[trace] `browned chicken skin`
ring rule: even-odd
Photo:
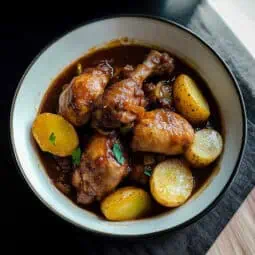
[[[133,151],[145,151],[158,153],[162,153],[168,155],[175,155],[183,153],[189,145],[193,142],[194,136],[194,132],[193,128],[188,121],[178,114],[167,109],[157,109],[145,113],[143,117],[138,121],[134,128],[134,134],[132,140],[131,146]]]
[[[89,120],[91,113],[94,108],[95,102],[99,96],[103,94],[105,88],[112,76],[113,70],[111,66],[106,62],[100,63],[97,67],[93,68],[89,68],[84,71],[81,75],[74,77],[69,85],[64,89],[59,98],[59,114],[61,115],[75,126],[80,126],[85,124]]]
[[[145,79],[152,75],[161,74],[166,72],[171,73],[174,68],[174,63],[173,59],[167,54],[152,50],[147,57],[143,63],[138,65],[135,69],[128,74],[129,77],[110,86],[106,89],[102,98],[101,104],[99,107],[103,111],[98,121],[102,125],[107,128],[116,128],[123,124],[127,124],[133,122],[136,118],[144,113],[144,108],[146,104],[144,97],[144,93],[142,89],[143,83]]]
[[[131,65],[126,65],[122,67],[118,67],[114,68],[114,73],[112,78],[111,81],[113,84],[119,82],[121,80],[129,78],[131,73],[132,72],[134,71],[134,67]]]
[[[81,204],[89,204],[96,200],[101,200],[105,196],[115,189],[120,182],[126,177],[129,171],[127,159],[127,155],[125,153],[122,148],[124,159],[124,163],[122,164],[118,163],[115,158],[112,149],[114,145],[117,141],[117,138],[115,134],[108,136],[106,136],[96,133],[91,139],[82,155],[80,166],[76,169],[73,175],[72,183],[77,190],[77,202]]]
[[[154,108],[166,108],[171,109],[173,104],[172,87],[172,85],[168,83],[170,82],[168,81],[160,81],[156,84],[152,83],[146,83],[143,85],[143,89],[145,94],[145,96],[148,102],[148,106],[150,106]]]

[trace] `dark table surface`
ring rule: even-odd
[[[0,100],[1,112],[1,144],[0,149],[3,164],[0,173],[1,183],[0,187],[1,195],[1,207],[0,214],[1,218],[0,229],[3,234],[0,244],[8,244],[8,249],[28,250],[35,246],[41,250],[47,250],[52,247],[59,251],[71,248],[76,251],[83,250],[83,254],[105,254],[119,254],[118,252],[125,254],[170,254],[160,249],[160,240],[157,244],[157,252],[145,247],[151,240],[144,241],[145,249],[139,252],[139,246],[133,245],[129,251],[124,247],[128,247],[128,240],[105,240],[82,231],[65,222],[54,214],[41,203],[28,187],[16,167],[12,157],[9,141],[9,118],[11,101],[19,80],[27,67],[37,53],[51,41],[68,30],[92,18],[97,18],[106,15],[123,13],[140,13],[157,15],[171,19],[184,25],[188,24],[195,8],[201,1],[194,0],[188,1],[162,1],[109,1],[101,3],[97,2],[85,3],[84,7],[76,2],[71,3],[72,7],[68,11],[61,8],[53,13],[44,10],[42,2],[33,4],[33,11],[21,12],[16,5],[17,15],[13,13],[13,7],[5,11],[9,18],[1,22],[0,46],[1,52],[2,72]],[[180,245],[187,240],[179,238]],[[166,246],[167,239],[160,239]]]

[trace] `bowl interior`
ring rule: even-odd
[[[80,27],[60,38],[44,50],[34,61],[24,76],[15,95],[11,118],[11,137],[15,155],[19,166],[26,180],[32,189],[45,204],[60,216],[77,225],[97,232],[118,235],[141,235],[160,231],[172,228],[191,220],[209,207],[220,194],[234,173],[239,162],[244,142],[244,134],[245,126],[242,106],[236,85],[223,64],[215,54],[199,39],[180,27],[160,20],[144,17],[117,17],[96,21]],[[81,209],[59,192],[51,182],[39,159],[35,150],[35,145],[31,137],[31,125],[36,115],[43,96],[52,80],[68,65],[85,53],[92,47],[101,45],[107,42],[122,37],[126,37],[149,44],[156,45],[171,52],[190,63],[206,81],[219,105],[225,130],[225,145],[219,171],[212,179],[209,185],[199,195],[194,197],[182,206],[166,214],[153,218],[127,222],[108,222],[87,211]]]

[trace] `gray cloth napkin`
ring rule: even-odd
[[[88,244],[87,254],[96,254],[129,255],[133,254],[144,255],[152,255],[179,254],[183,255],[190,254],[205,254],[214,242],[220,233],[252,189],[255,183],[255,103],[255,60],[246,50],[216,13],[211,8],[205,1],[197,6],[188,19],[184,19],[180,16],[175,16],[171,14],[171,6],[161,15],[175,20],[182,23],[199,35],[217,51],[230,67],[238,81],[244,97],[247,109],[248,123],[248,140],[245,153],[239,171],[238,175],[235,181],[225,194],[223,198],[214,209],[201,219],[186,228],[173,233],[168,233],[155,238],[141,241],[135,241],[105,240],[97,241],[95,246],[90,249]],[[81,236],[80,241],[82,246],[86,245],[86,241]]]

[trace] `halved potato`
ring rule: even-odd
[[[49,113],[40,113],[36,118],[33,123],[32,128],[32,134],[42,151],[51,153],[58,156],[67,156],[71,155],[74,149],[78,146],[79,142],[78,136],[73,126],[61,116],[57,114]]]
[[[205,121],[209,118],[210,114],[210,109],[207,101],[200,90],[195,82],[192,78],[185,74],[180,74],[176,79],[173,86],[173,91],[174,103],[177,110],[184,117],[192,124],[198,124]]]
[[[223,141],[222,137],[219,132],[213,129],[206,128],[200,130],[195,133],[195,137],[193,142],[191,146],[186,150],[185,155],[185,156],[187,160],[193,167],[197,168],[201,168],[207,166],[217,159],[217,158],[221,153],[223,149]]]
[[[137,219],[147,214],[150,210],[152,205],[152,201],[150,195],[144,190],[137,187],[129,186],[127,187],[120,188],[111,194],[106,197],[101,203],[101,210],[105,217],[109,220],[115,221],[119,221],[132,220]]]
[[[152,175],[150,179],[150,189],[153,196],[156,201],[162,205],[166,207],[176,207],[182,205],[190,196],[192,192],[194,183],[192,173],[185,163],[181,159],[172,158],[161,162],[155,167]]]

